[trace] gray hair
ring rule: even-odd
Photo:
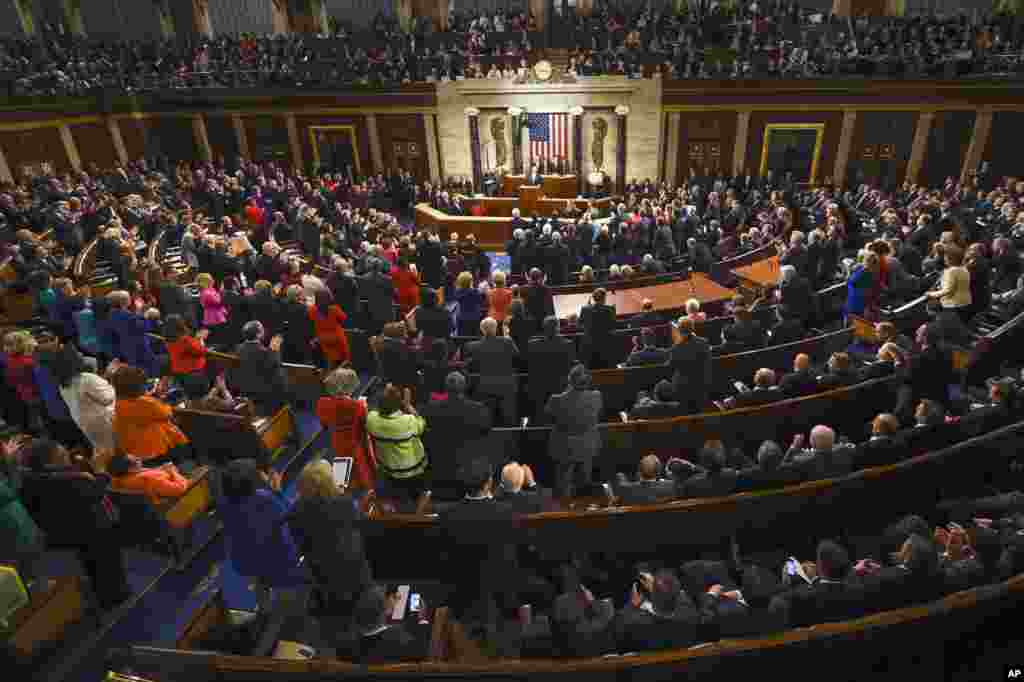
[[[328,394],[335,396],[348,396],[352,394],[359,385],[359,379],[356,372],[348,368],[339,368],[330,373],[324,382]]]
[[[497,332],[498,324],[496,320],[490,316],[481,320],[480,327],[481,331],[484,336],[495,336]]]
[[[788,283],[797,277],[797,271],[795,267],[791,265],[783,265],[780,269],[780,273],[783,281]]]

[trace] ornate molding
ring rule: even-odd
[[[582,116],[584,112],[584,108],[578,105],[570,108],[568,113],[573,116]]]
[[[624,104],[616,106],[614,111],[617,116],[627,116],[630,112],[630,107]]]
[[[525,111],[520,107],[514,106],[510,106],[507,110],[508,115],[513,117],[522,115]]]
[[[480,113],[480,109],[473,107],[466,107],[464,111],[465,115],[469,117],[477,117]]]

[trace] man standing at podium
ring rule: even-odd
[[[539,166],[536,164],[534,164],[530,173],[527,179],[527,184],[529,185],[542,186],[542,178]]]

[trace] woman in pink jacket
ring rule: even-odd
[[[200,290],[199,300],[203,311],[202,326],[210,330],[209,344],[216,345],[223,335],[223,331],[227,329],[228,310],[222,299],[221,293],[216,287],[213,277],[207,273],[202,273],[197,276],[196,282]]]

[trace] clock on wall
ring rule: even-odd
[[[553,73],[553,68],[550,62],[546,60],[541,60],[536,63],[533,69],[535,77],[539,80],[546,81],[552,77]]]

